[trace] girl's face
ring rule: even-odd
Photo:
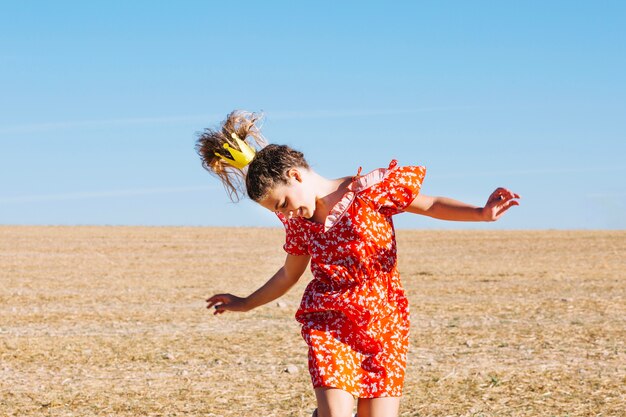
[[[259,202],[262,206],[273,212],[279,212],[283,214],[288,218],[297,217],[311,218],[315,212],[316,202],[315,194],[309,184],[298,170],[294,169],[289,171],[289,178],[288,183],[275,186],[264,199]]]

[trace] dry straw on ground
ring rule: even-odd
[[[274,229],[87,227],[0,227],[0,416],[309,416],[315,404],[306,367],[306,349],[293,316],[309,272],[284,299],[249,313],[213,316],[205,309],[203,299],[215,292],[228,291],[243,295],[261,285],[280,265],[284,257],[281,247],[284,232]],[[626,232],[557,231],[535,232],[469,232],[399,231],[400,268],[411,303],[412,329],[410,359],[401,416],[625,416],[626,398]]]

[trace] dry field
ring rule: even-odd
[[[315,404],[306,367],[306,349],[293,316],[309,272],[279,304],[275,302],[248,313],[213,316],[205,308],[204,298],[216,292],[229,291],[243,296],[264,282],[281,264],[283,231],[274,229],[94,227],[5,227],[0,227],[0,416],[309,416]],[[562,231],[520,232],[399,231],[399,266],[411,302],[412,334],[408,374],[401,409],[401,416],[625,416],[626,404],[626,232]]]

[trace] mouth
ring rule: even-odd
[[[289,218],[300,218],[304,217],[303,215],[303,211],[302,207],[301,207],[294,211],[290,211],[288,215]]]

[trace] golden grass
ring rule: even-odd
[[[213,316],[204,308],[206,296],[224,291],[245,295],[259,286],[281,265],[283,231],[274,229],[96,227],[0,227],[0,416],[309,416],[315,404],[306,366],[306,349],[293,316],[309,272],[284,299],[284,307],[273,303],[248,313]],[[399,231],[400,270],[411,302],[412,330],[410,357],[401,416],[625,416],[626,392],[626,232],[566,231],[520,232]],[[284,372],[288,365],[298,366],[298,372]]]

